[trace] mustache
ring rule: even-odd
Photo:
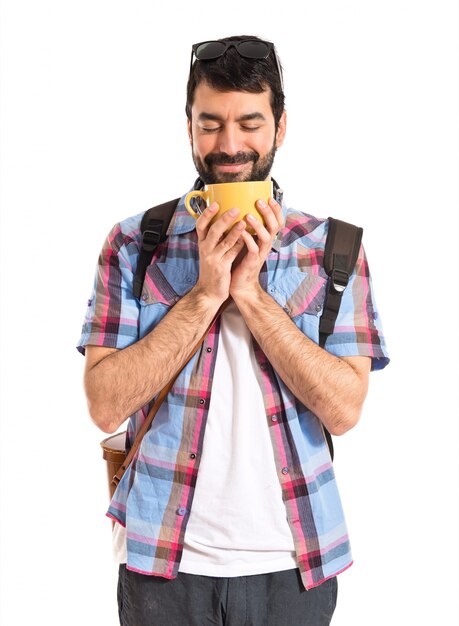
[[[244,164],[252,161],[255,163],[259,160],[260,156],[258,152],[252,151],[250,152],[239,152],[232,156],[225,153],[211,154],[213,153],[208,154],[204,159],[204,161],[209,168],[213,165],[230,164]]]

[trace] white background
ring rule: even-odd
[[[333,626],[448,625],[458,624],[458,463],[457,342],[458,310],[458,3],[444,0],[348,0],[221,3],[205,0],[180,4],[141,0],[40,0],[3,0],[1,11],[1,606],[1,626],[31,624],[116,626],[116,569],[111,560],[105,469],[98,445],[103,435],[88,418],[81,382],[84,360],[75,349],[91,288],[97,256],[105,235],[116,221],[184,193],[196,177],[186,136],[185,91],[191,43],[232,34],[255,34],[275,41],[285,70],[289,133],[273,168],[290,206],[324,217],[331,215],[362,225],[378,303],[393,360],[388,369],[372,374],[370,392],[360,426],[336,442],[336,469],[353,545],[355,565],[340,577],[339,601]]]

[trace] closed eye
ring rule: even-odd
[[[201,127],[202,132],[207,133],[213,133],[217,132],[221,130],[221,129],[220,125],[219,127]],[[261,126],[241,126],[241,129],[245,132],[255,132],[259,130]]]

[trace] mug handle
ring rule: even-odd
[[[196,219],[200,216],[191,206],[190,201],[193,197],[197,197],[198,196],[202,198],[206,201],[207,199],[207,193],[204,191],[196,190],[188,193],[185,198],[185,206],[188,212]]]

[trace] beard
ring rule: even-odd
[[[192,147],[192,158],[197,171],[200,177],[205,184],[213,184],[235,182],[262,181],[267,179],[271,170],[277,148],[274,142],[270,151],[263,158],[257,151],[239,152],[232,156],[225,153],[210,153],[203,159],[195,155]],[[214,167],[223,164],[243,164],[252,162],[252,167],[250,171],[232,172],[218,172]]]

